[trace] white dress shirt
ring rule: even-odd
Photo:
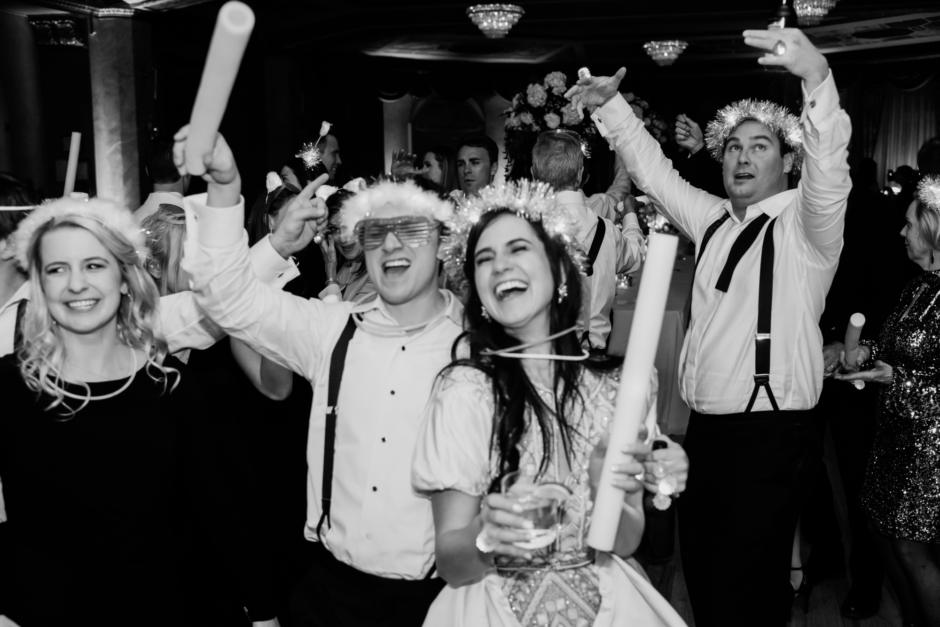
[[[641,266],[644,247],[644,238],[635,214],[631,213],[624,217],[622,230],[608,219],[603,218],[606,228],[603,241],[594,264],[592,276],[582,276],[583,304],[579,332],[587,328],[592,348],[605,348],[611,329],[610,314],[616,291],[616,274],[622,272],[634,272]],[[586,254],[590,249],[597,230],[599,216],[588,207],[584,193],[579,190],[556,192],[556,203],[570,208],[576,214],[579,227],[577,238]]]
[[[606,192],[598,193],[587,197],[586,202],[587,206],[600,217],[608,219],[615,223],[618,222],[617,207],[625,198],[631,189],[631,180],[621,158],[618,154],[615,159],[615,174],[613,182]]]
[[[805,156],[798,189],[786,191],[747,208],[743,222],[734,217],[730,202],[695,188],[682,179],[623,99],[618,95],[592,115],[599,130],[624,161],[633,181],[647,193],[659,211],[699,244],[708,226],[727,211],[732,217],[715,232],[699,264],[693,288],[691,324],[684,341],[679,372],[680,394],[693,410],[708,414],[743,413],[754,389],[756,324],[761,245],[754,245],[739,261],[727,294],[714,289],[735,240],[752,220],[762,213],[777,219],[774,227],[775,259],[774,264],[770,384],[780,409],[805,410],[816,406],[823,383],[822,338],[818,323],[841,253],[845,210],[851,185],[846,150],[852,132],[848,116],[839,106],[838,94],[831,74],[811,95],[805,92],[802,119]],[[767,394],[761,391],[752,411],[772,410]]]
[[[420,579],[428,573],[434,561],[434,525],[430,502],[412,492],[410,477],[411,461],[426,404],[438,372],[451,361],[451,347],[462,331],[462,306],[450,292],[442,291],[447,308],[418,331],[403,333],[378,296],[359,304],[347,302],[328,304],[315,299],[305,300],[262,285],[248,268],[242,206],[222,209],[187,204],[187,218],[200,221],[197,241],[189,229],[183,266],[192,276],[199,306],[226,331],[265,356],[306,377],[314,385],[307,450],[308,472],[306,538],[317,542],[316,530],[321,514],[321,494],[330,361],[335,346],[352,313],[356,315],[358,327],[348,347],[339,394],[330,525],[323,538],[335,558],[364,572],[389,578]]]
[[[183,207],[184,201],[183,195],[177,192],[173,192],[155,191],[150,194],[146,200],[138,209],[133,212],[133,216],[138,222],[142,222],[146,218],[159,210],[159,205],[164,204],[170,204]]]

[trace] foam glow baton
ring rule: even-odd
[[[613,550],[622,510],[624,491],[612,485],[612,466],[625,463],[628,459],[621,449],[637,440],[639,429],[648,412],[647,397],[651,373],[657,351],[668,292],[673,272],[678,242],[675,236],[653,233],[649,238],[648,252],[644,266],[619,387],[612,430],[603,466],[588,537],[588,544],[597,550],[609,551]]]
[[[71,136],[71,140],[64,187],[63,197],[69,197],[74,190],[79,156],[79,152],[81,140],[81,133],[77,132],[72,132]]]
[[[222,6],[219,13],[190,120],[189,134],[186,141],[185,156],[186,169],[189,173],[197,176],[205,173],[204,156],[213,150],[216,135],[227,105],[230,94],[238,72],[241,61],[255,22],[254,14],[248,6],[236,0],[232,0]]]
[[[848,365],[855,366],[857,361],[859,348],[859,340],[862,329],[866,321],[865,316],[860,313],[855,313],[850,318],[846,331],[844,344],[845,360]],[[864,381],[855,381],[854,384],[857,389],[863,389],[865,384]]]

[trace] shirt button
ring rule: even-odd
[[[816,106],[816,102],[815,100],[811,100],[810,103],[809,102],[811,108],[813,108]]]
[[[393,395],[395,395],[395,391],[393,390],[391,390],[390,394]]]
[[[381,438],[381,442],[385,443],[387,438],[383,437]]]
[[[407,349],[405,348],[407,347],[403,346],[402,345],[401,349],[403,352]]]
[[[375,486],[372,487],[373,492],[376,492],[377,491],[377,487]]]

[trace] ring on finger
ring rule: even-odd
[[[772,51],[774,56],[782,56],[787,52],[787,47],[785,43],[781,40],[777,40],[773,47]]]

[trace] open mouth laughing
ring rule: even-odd
[[[494,292],[497,300],[502,301],[523,293],[529,288],[528,284],[520,280],[514,279],[501,282],[495,286]]]

